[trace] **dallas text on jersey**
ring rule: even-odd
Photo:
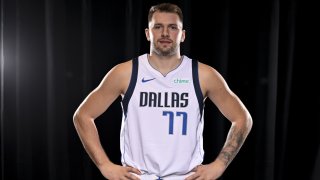
[[[170,92],[140,92],[140,107],[186,107],[188,106],[188,98],[189,94],[185,92],[184,93]]]

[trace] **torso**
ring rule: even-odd
[[[172,174],[185,174],[202,162],[203,158],[202,138],[203,124],[202,118],[203,116],[203,96],[204,92],[201,90],[199,81],[194,81],[192,70],[192,60],[185,56],[180,65],[165,76],[155,69],[150,65],[146,54],[139,57],[136,82],[132,83],[132,75],[126,80],[129,84],[125,87],[122,105],[124,112],[121,133],[121,144],[122,160],[123,164],[132,166],[141,170],[145,173],[150,173],[159,176],[166,176]],[[134,75],[134,70],[129,73]]]

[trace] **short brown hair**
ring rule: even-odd
[[[179,16],[180,21],[183,23],[183,14],[181,9],[177,5],[170,3],[160,3],[162,4],[158,4],[151,7],[149,11],[148,17],[148,21],[149,23],[152,19],[153,14],[158,11],[158,12],[162,12],[175,13]]]

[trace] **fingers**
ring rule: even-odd
[[[201,164],[197,166],[192,169],[191,172],[195,172],[199,170],[200,167],[202,167],[202,164]]]
[[[195,180],[200,177],[200,174],[196,173],[193,174],[185,179],[186,180]]]
[[[191,172],[195,172],[191,175],[189,176],[184,180],[195,180],[199,178],[200,178],[201,173],[200,172],[199,170],[202,168],[202,164],[199,165],[194,168],[193,168]]]
[[[130,166],[127,166],[126,169],[128,173],[125,175],[127,179],[128,178],[130,180],[138,180],[140,179],[138,175],[139,175],[143,174],[137,169]]]
[[[140,180],[139,177],[136,177],[138,176],[131,173],[128,173],[128,175],[127,173],[125,177],[129,179],[130,180]]]
[[[130,172],[140,175],[142,174],[139,170],[133,167],[129,166],[127,166],[128,172]]]

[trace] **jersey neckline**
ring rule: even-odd
[[[144,58],[146,62],[144,63],[149,70],[153,72],[159,76],[163,78],[166,78],[171,76],[181,69],[184,65],[186,61],[184,55],[181,56],[181,61],[179,65],[175,68],[170,71],[165,75],[163,74],[151,65],[149,61],[149,54],[145,53],[147,54],[144,54]]]

